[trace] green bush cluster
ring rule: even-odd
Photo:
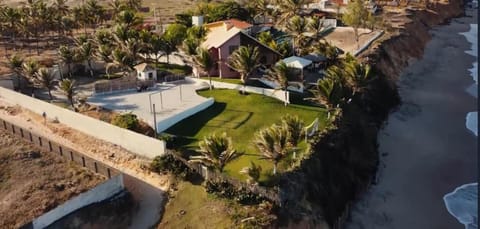
[[[155,157],[153,161],[151,162],[150,166],[150,170],[154,172],[161,173],[165,173],[170,172],[176,176],[185,179],[194,173],[193,172],[193,171],[181,161],[175,158],[173,155],[169,154],[163,154],[165,155]]]
[[[139,125],[139,121],[136,115],[131,113],[127,113],[125,114],[117,115],[112,119],[111,124],[127,129],[132,130],[136,129]]]
[[[232,199],[236,201],[241,204],[258,204],[265,200],[264,198],[257,195],[248,190],[244,187],[236,187],[229,182],[225,180],[209,180],[205,182],[205,188],[208,193],[211,193],[223,198]]]

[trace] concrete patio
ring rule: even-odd
[[[183,82],[174,84],[158,84],[156,89],[143,92],[126,92],[104,95],[95,95],[89,98],[87,102],[104,108],[122,113],[131,112],[154,128],[154,116],[152,104],[155,104],[157,132],[161,132],[183,119],[192,115],[208,107],[213,104],[213,100],[199,96],[196,92],[196,90],[206,86],[192,83]]]

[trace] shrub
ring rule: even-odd
[[[194,173],[193,172],[192,170],[181,161],[175,158],[173,155],[169,154],[163,154],[165,155],[155,157],[151,164],[150,165],[150,170],[154,172],[161,173],[171,172],[171,173],[180,178],[185,179]]]
[[[135,115],[130,112],[125,114],[117,115],[112,119],[111,124],[124,128],[131,130],[133,130],[137,128],[139,124],[139,121],[136,115]]]
[[[241,204],[257,204],[262,202],[265,199],[243,187],[236,187],[228,181],[224,180],[207,180],[205,183],[205,188],[207,193],[211,193],[223,198],[232,199],[236,201]]]

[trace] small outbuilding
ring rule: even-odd
[[[304,78],[304,69],[309,66],[311,66],[312,62],[311,60],[306,59],[296,56],[292,56],[282,60],[287,66],[298,69],[300,70],[301,80],[305,79]]]
[[[136,69],[136,76],[138,80],[146,81],[147,80],[152,80],[156,81],[157,79],[157,73],[156,68],[146,63],[142,63],[135,66],[134,67],[135,71]]]

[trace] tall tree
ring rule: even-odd
[[[67,73],[70,78],[72,77],[72,73],[71,64],[73,64],[75,61],[75,51],[69,47],[63,45],[58,48],[58,52],[59,56],[63,63],[67,65],[68,71]]]
[[[59,86],[61,90],[66,96],[70,103],[73,109],[75,109],[74,102],[74,98],[76,86],[76,84],[75,80],[67,79],[63,79],[62,81],[61,79]]]
[[[240,73],[242,84],[243,82],[243,93],[245,93],[246,86],[246,82],[251,75],[260,65],[260,56],[259,52],[258,47],[248,46],[241,46],[233,52],[229,58],[227,65],[231,68]]]
[[[52,71],[45,67],[41,67],[36,73],[36,80],[39,87],[47,89],[49,96],[50,100],[54,99],[51,93],[51,90],[53,90],[55,86],[55,77]]]
[[[214,67],[214,61],[208,50],[204,48],[198,48],[197,51],[197,55],[194,56],[194,61],[195,65],[207,74],[209,81],[209,87],[211,91],[212,89],[212,83],[210,73],[211,69]]]
[[[272,126],[261,130],[255,134],[254,143],[255,145],[262,155],[262,159],[266,159],[272,161],[274,165],[273,174],[275,175],[277,171],[277,166],[280,161],[292,150],[288,143],[288,132],[283,128],[276,125]]]
[[[217,169],[221,172],[223,172],[225,166],[229,163],[242,155],[242,153],[240,153],[233,148],[232,141],[224,132],[222,135],[218,135],[214,134],[204,138],[204,139],[199,145],[201,155],[197,156],[191,156],[189,162],[194,163],[199,163],[203,164],[208,167]]]
[[[294,55],[296,55],[298,49],[299,51],[302,47],[299,45],[301,37],[304,37],[304,34],[307,30],[307,22],[303,17],[297,16],[293,16],[295,17],[290,18],[287,23],[286,26],[287,30],[291,35],[293,39],[293,43],[292,41],[293,47]]]
[[[35,75],[39,68],[40,67],[37,61],[33,60],[28,60],[22,64],[22,69],[23,75],[27,80],[27,81],[30,85],[32,89],[31,94],[32,92],[32,96],[34,95],[35,85]]]
[[[279,85],[276,89],[280,89],[284,91],[285,101],[285,106],[289,105],[288,104],[288,93],[287,89],[290,85],[290,81],[293,81],[295,76],[295,72],[293,68],[289,67],[284,61],[278,61],[272,69],[267,71],[266,78],[275,82]]]
[[[8,60],[7,65],[8,63],[8,68],[13,72],[18,81],[19,87],[21,89],[23,89],[23,83],[25,80],[23,76],[22,75],[22,68],[24,60],[23,58],[17,55],[12,55]]]
[[[173,52],[177,50],[177,46],[179,46],[183,41],[186,37],[186,34],[187,30],[186,26],[179,24],[171,24],[166,28],[165,32],[162,36],[163,44],[164,42],[164,47],[163,51],[165,52],[167,59],[167,64],[169,64],[169,55]]]
[[[361,34],[359,34],[358,29],[367,26],[372,21],[372,17],[373,17],[366,7],[364,1],[350,1],[347,6],[346,12],[342,15],[342,21],[347,25],[352,27],[354,31],[355,40],[357,45],[357,48],[359,48],[359,38]]]
[[[16,40],[15,42],[17,32],[18,32],[19,23],[21,16],[20,11],[16,8],[6,7],[2,9],[0,17],[2,17],[6,23],[8,31],[10,32],[10,38],[13,44],[15,50],[16,44]]]
[[[294,148],[296,148],[301,140],[304,133],[304,129],[305,123],[297,116],[295,116],[287,114],[288,115],[283,116],[281,120],[282,124],[282,127],[286,129],[288,133],[288,143]]]
[[[54,0],[52,6],[54,10],[54,16],[57,26],[57,31],[59,35],[63,33],[64,29],[63,28],[65,27],[61,26],[65,23],[63,21],[65,16],[67,16],[70,12],[69,6],[66,3],[67,0]]]
[[[92,61],[94,57],[95,51],[94,47],[93,46],[92,41],[88,39],[88,40],[80,44],[79,45],[75,53],[77,55],[77,59],[83,61],[87,62],[87,66],[91,77],[95,76],[94,75],[94,73],[92,65]]]

